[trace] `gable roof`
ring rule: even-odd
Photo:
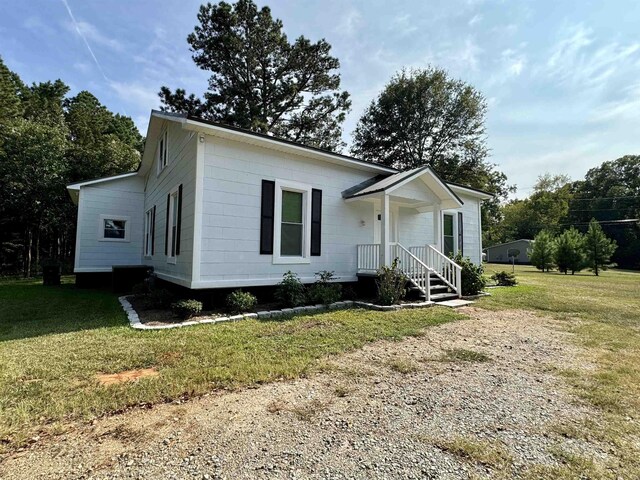
[[[426,187],[426,181],[431,181],[433,186],[432,191],[441,198],[449,198],[454,206],[462,206],[464,203],[460,197],[454,192],[448,184],[444,181],[428,166],[423,166],[414,169],[401,172],[382,178],[372,182],[364,182],[341,193],[344,199],[355,199],[382,192],[391,192],[400,187],[414,180],[426,176],[425,185]]]

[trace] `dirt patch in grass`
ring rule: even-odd
[[[149,377],[154,377],[159,375],[159,373],[155,367],[150,368],[133,370],[129,370],[112,374],[97,374],[96,377],[99,383],[104,386],[108,386],[121,383],[137,381],[142,378]]]

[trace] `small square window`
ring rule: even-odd
[[[99,225],[98,236],[100,241],[121,241],[125,242],[129,241],[129,217],[123,217],[108,215],[101,215]]]

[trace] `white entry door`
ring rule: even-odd
[[[379,244],[381,243],[381,209],[374,209],[374,243]],[[397,242],[397,235],[396,212],[391,209],[390,212],[390,242]]]

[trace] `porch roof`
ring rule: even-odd
[[[445,181],[444,181],[428,166],[424,166],[398,173],[385,177],[379,176],[375,177],[342,192],[343,198],[347,200],[363,199],[383,192],[389,194],[410,182],[420,178],[423,181],[424,187],[429,189],[438,198],[445,208],[456,208],[461,207],[464,203]]]

